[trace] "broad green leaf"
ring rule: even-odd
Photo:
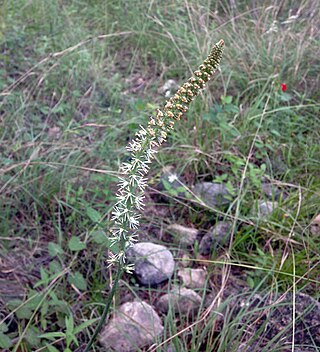
[[[48,352],[60,352],[57,348],[51,345],[47,344],[46,345],[46,346],[48,350]]]
[[[25,306],[31,309],[36,309],[41,303],[42,300],[44,295],[43,293],[40,293],[35,290],[30,290],[28,294],[28,302],[25,303]]]
[[[90,207],[89,206],[86,210],[86,212],[88,216],[92,221],[97,223],[100,222],[101,218],[101,216],[99,212],[94,209]]]
[[[93,237],[93,242],[97,243],[98,244],[102,244],[106,242],[107,240],[107,238],[105,232],[101,230],[96,230],[98,231],[93,231],[91,234],[92,239]]]
[[[16,316],[20,319],[30,319],[32,315],[32,310],[28,307],[22,306],[24,307],[19,308],[16,312]]]
[[[87,283],[85,279],[81,273],[79,272],[75,272],[75,273],[70,275],[68,278],[68,282],[78,288],[79,290],[84,291],[87,289]]]
[[[68,243],[68,246],[71,251],[78,251],[82,250],[86,248],[86,244],[82,242],[81,242],[79,238],[75,236],[72,236]]]
[[[62,248],[57,244],[53,242],[49,242],[48,245],[48,250],[51,257],[54,257],[58,255],[58,254],[62,254],[64,253]]]
[[[231,96],[223,96],[222,95],[221,100],[224,104],[231,104],[231,103],[233,99],[233,97]]]
[[[26,340],[28,341],[30,345],[36,347],[34,346],[39,346],[40,342],[39,331],[40,333],[39,329],[33,326],[31,326],[28,330],[26,336]]]
[[[50,273],[54,274],[59,273],[63,270],[60,263],[58,261],[54,260],[52,260],[49,265]]]
[[[8,325],[7,327],[6,323],[2,322],[4,323],[0,324],[0,332],[3,332],[4,333],[8,331]]]
[[[0,331],[0,347],[4,349],[7,349],[11,347],[12,343],[11,339],[6,335],[4,333]]]

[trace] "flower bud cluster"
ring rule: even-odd
[[[190,79],[180,87],[174,96],[168,100],[162,110],[158,109],[155,117],[150,117],[147,128],[140,126],[140,130],[136,134],[136,138],[128,144],[127,149],[131,154],[131,158],[129,162],[123,163],[120,169],[121,176],[118,185],[117,202],[114,206],[111,219],[114,221],[111,239],[112,243],[111,247],[115,245],[120,248],[116,253],[111,253],[108,262],[111,264],[121,262],[128,273],[134,268],[126,263],[125,256],[126,251],[136,240],[140,216],[135,212],[143,210],[144,191],[148,181],[145,177],[149,170],[149,165],[153,159],[158,147],[166,140],[168,132],[173,129],[176,120],[180,120],[183,114],[187,112],[191,101],[201,92],[219,65],[222,55],[224,45],[224,41],[220,40],[217,44],[215,44],[208,57]]]

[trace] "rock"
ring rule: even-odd
[[[207,273],[204,269],[196,269],[186,268],[178,271],[177,275],[182,281],[184,285],[188,288],[193,288],[191,289],[199,288],[203,288],[205,284]]]
[[[184,253],[183,252],[182,258],[183,259],[179,261],[179,265],[182,267],[188,267],[188,264],[189,266],[191,262],[192,264],[192,260],[191,258],[188,254]]]
[[[231,222],[225,222],[219,221],[210,230],[202,239],[199,246],[199,250],[200,254],[205,255],[209,255],[212,251],[214,249],[224,245],[228,243],[231,234],[232,224]]]
[[[175,287],[167,294],[161,296],[157,303],[157,307],[161,312],[166,313],[171,309],[176,313],[184,314],[188,314],[195,310],[199,308],[202,300],[200,295],[190,289],[184,288]]]
[[[259,218],[264,219],[270,216],[273,212],[278,206],[278,202],[272,201],[258,201],[257,210],[257,214]]]
[[[319,214],[313,219],[312,223],[315,224],[320,225],[320,214]]]
[[[267,182],[263,182],[262,185],[262,190],[264,194],[265,194],[268,199],[273,200],[278,200],[281,194],[281,190],[276,186],[272,184]]]
[[[193,245],[196,240],[198,236],[199,232],[197,229],[191,228],[186,227],[178,224],[172,224],[167,227],[167,231],[174,234],[177,241],[178,242],[182,245],[188,246],[189,245]]]
[[[100,336],[100,342],[107,351],[126,352],[134,352],[147,345],[154,343],[155,339],[162,334],[164,328],[158,315],[150,305],[144,302],[138,301],[124,303],[115,313],[114,316],[106,325],[103,329]]]
[[[315,236],[316,236],[320,235],[320,214],[318,214],[313,220],[310,225],[311,234]]]
[[[135,264],[134,273],[141,284],[149,286],[153,286],[159,284],[164,281],[168,280],[172,276],[174,271],[175,265],[173,257],[171,253],[165,246],[154,244],[150,242],[141,242],[133,245],[127,252],[127,256],[129,261]]]
[[[229,205],[231,202],[232,198],[230,194],[227,189],[226,185],[218,183],[206,182],[202,182],[197,184],[193,187],[193,192],[207,205],[213,207],[223,207]]]
[[[163,86],[159,88],[159,93],[164,94],[166,98],[170,97],[174,92],[178,90],[179,87],[176,81],[172,79],[168,79]]]

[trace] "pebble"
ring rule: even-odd
[[[165,246],[156,244],[149,242],[141,242],[133,245],[127,252],[127,257],[129,261],[135,265],[134,273],[138,280],[142,285],[150,286],[154,286],[159,284],[171,278],[174,272],[175,266],[174,258],[169,250]]]

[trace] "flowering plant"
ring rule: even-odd
[[[122,164],[120,171],[121,175],[119,179],[117,198],[118,200],[113,209],[112,218],[114,225],[112,228],[111,245],[117,244],[120,249],[117,253],[111,253],[108,260],[109,264],[121,263],[124,271],[132,272],[133,266],[126,263],[126,259],[125,255],[126,251],[136,240],[140,216],[137,212],[143,210],[144,191],[147,184],[146,174],[148,173],[149,165],[154,157],[158,147],[166,140],[168,132],[174,128],[175,122],[181,119],[182,115],[188,111],[189,105],[194,98],[201,92],[219,65],[222,55],[224,45],[224,41],[220,40],[217,44],[214,45],[208,57],[190,79],[180,87],[174,96],[169,99],[162,110],[158,109],[155,117],[151,115],[147,127],[140,126],[140,130],[136,134],[136,138],[127,145],[127,150],[131,152],[131,160]]]
[[[99,323],[84,351],[89,352],[106,319],[113,297],[115,293],[121,276],[124,271],[131,273],[133,269],[133,265],[127,264],[125,255],[126,251],[136,240],[140,216],[137,212],[143,210],[144,191],[147,184],[146,174],[149,172],[149,165],[154,157],[158,147],[166,140],[168,132],[173,129],[175,122],[181,119],[183,113],[187,112],[190,103],[204,88],[219,65],[221,59],[225,41],[221,40],[214,45],[208,57],[190,79],[181,86],[173,97],[168,100],[162,110],[158,109],[155,117],[151,116],[148,123],[147,127],[140,126],[140,130],[136,134],[136,138],[127,145],[127,150],[131,152],[131,160],[122,164],[120,170],[121,174],[118,185],[117,202],[114,206],[112,214],[113,226],[111,230],[112,234],[111,239],[111,246],[117,244],[119,251],[110,254],[108,261],[110,265],[117,264],[118,270]]]

